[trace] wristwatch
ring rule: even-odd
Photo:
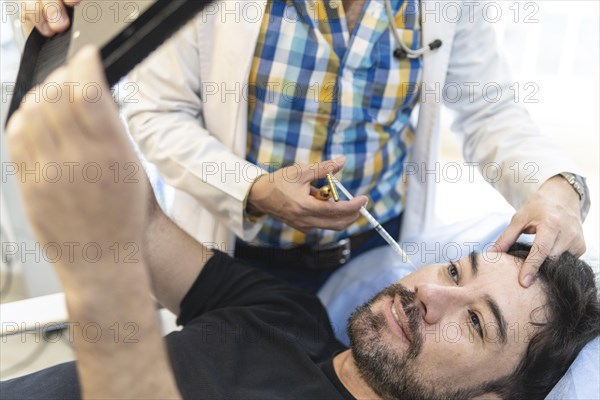
[[[580,211],[581,221],[583,222],[588,214],[591,202],[590,200],[588,187],[584,178],[578,175],[568,172],[563,172],[559,174],[561,176],[571,185],[578,195],[580,199]]]

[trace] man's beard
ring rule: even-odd
[[[382,398],[387,400],[396,399],[426,400],[437,399],[461,399],[474,397],[487,391],[481,386],[468,389],[450,390],[446,386],[450,386],[456,382],[439,382],[444,386],[436,388],[423,378],[413,362],[422,351],[424,340],[420,327],[422,319],[421,313],[415,304],[415,293],[397,283],[391,285],[376,295],[366,303],[355,310],[349,318],[348,331],[353,357],[360,374],[372,390]],[[376,314],[371,310],[371,306],[380,299],[386,297],[394,298],[398,294],[408,321],[407,326],[403,327],[411,340],[407,350],[402,354],[383,340],[383,332],[387,326],[386,316],[382,313]]]
[[[418,390],[422,386],[417,375],[410,369],[410,361],[415,359],[421,353],[423,342],[422,334],[419,329],[420,311],[414,306],[415,294],[399,284],[393,284],[356,309],[349,318],[348,331],[353,357],[360,373],[370,387],[380,396],[384,399],[415,399],[428,398],[421,395]],[[397,294],[400,298],[401,302],[409,323],[403,328],[407,330],[412,339],[405,354],[398,354],[396,350],[383,341],[383,332],[387,324],[384,313],[376,314],[371,310],[371,306],[379,300],[385,297],[394,298]]]

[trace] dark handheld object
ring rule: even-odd
[[[209,4],[213,0],[156,0],[148,8],[130,23],[125,25],[101,47],[101,55],[108,84],[112,86],[116,83],[184,24]],[[71,22],[70,28],[65,32],[56,35],[50,38],[43,36],[37,29],[33,30],[26,42],[17,77],[14,94],[10,106],[7,119],[7,123],[18,108],[28,91],[45,80],[51,72],[61,66],[68,60],[69,50],[73,40],[73,27],[76,23],[73,8],[67,8]],[[89,22],[87,28],[84,23],[79,29],[96,28],[102,25],[94,26]]]

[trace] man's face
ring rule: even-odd
[[[533,332],[532,322],[545,322],[542,306],[546,300],[539,280],[527,290],[519,285],[518,276],[521,260],[504,253],[487,253],[483,255],[471,255],[451,264],[435,264],[420,269],[382,291],[352,315],[348,327],[353,356],[361,373],[373,390],[385,398],[406,398],[467,397],[476,395],[484,384],[509,375],[524,355],[529,337]]]

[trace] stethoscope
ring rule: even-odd
[[[399,46],[399,48],[395,49],[393,53],[394,57],[398,59],[409,58],[413,59],[435,50],[442,46],[442,41],[439,39],[434,40],[426,46],[416,50],[409,49],[401,39],[394,23],[395,19],[392,11],[391,0],[385,0],[385,7],[388,20],[388,24],[396,42]]]

